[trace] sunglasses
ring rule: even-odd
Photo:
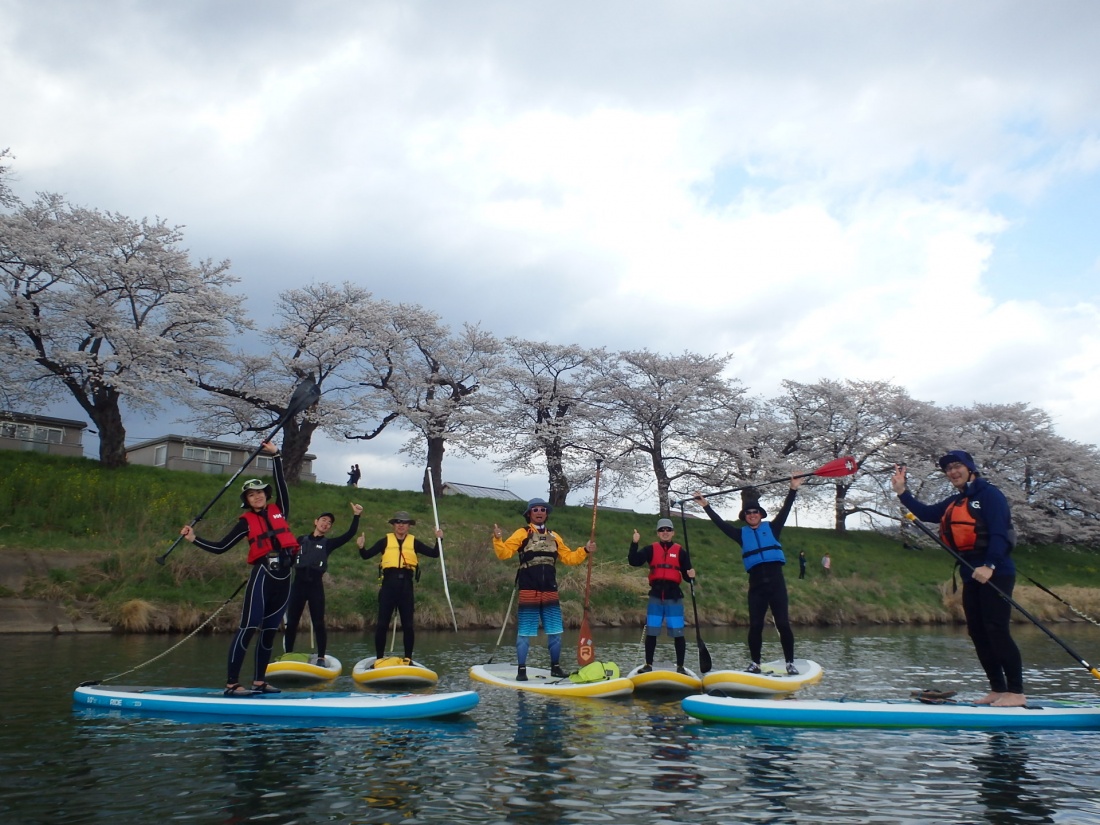
[[[530,512],[547,512],[547,508],[543,507],[534,507],[530,509]]]
[[[757,509],[748,509],[744,511],[745,515],[750,515],[754,514],[759,515],[761,514],[761,510]]]
[[[669,527],[662,527],[657,529],[657,532],[673,532],[674,529]]]
[[[403,524],[407,525],[411,524],[411,522],[407,520],[395,520],[391,523],[395,524]]]

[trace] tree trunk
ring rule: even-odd
[[[308,420],[298,421],[296,416],[290,418],[283,427],[280,450],[283,456],[283,468],[288,484],[296,484],[300,483],[305,457],[310,447],[312,436],[317,427],[316,423]]]
[[[655,476],[659,501],[659,513],[661,517],[669,517],[670,513],[670,489],[671,483],[664,465],[663,454],[660,450],[660,443],[652,454],[652,464]]]
[[[426,495],[431,494],[431,485],[433,482],[437,495],[441,488],[442,478],[441,468],[445,450],[445,438],[437,436],[427,437],[427,466],[423,477],[422,492]]]
[[[101,464],[108,468],[117,468],[127,466],[127,461],[125,445],[126,433],[118,403],[118,396],[112,393],[113,398],[97,398],[95,407],[90,410],[90,416],[98,429],[100,442],[99,447],[99,456]]]
[[[545,450],[549,484],[549,504],[554,507],[565,506],[570,487],[568,479],[563,467],[563,460],[561,447],[559,443],[546,446]]]
[[[846,532],[846,495],[850,485],[839,484],[835,484],[834,521],[834,527],[837,533],[841,533]]]

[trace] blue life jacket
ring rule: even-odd
[[[766,562],[778,562],[785,565],[785,556],[779,543],[773,534],[769,522],[761,522],[756,529],[746,526],[742,527],[742,558],[746,571],[758,564]]]

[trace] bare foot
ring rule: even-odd
[[[992,703],[992,707],[1022,707],[1026,705],[1026,696],[1023,694],[1009,693],[1003,693],[1000,698]]]
[[[1005,694],[998,692],[991,692],[974,703],[977,705],[992,705],[1002,698]]]

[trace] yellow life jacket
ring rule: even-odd
[[[397,538],[393,532],[386,535],[387,543],[382,555],[380,566],[382,570],[393,568],[410,568],[415,570],[418,566],[418,559],[414,547],[415,537],[411,534],[407,534],[403,542],[399,545]]]

